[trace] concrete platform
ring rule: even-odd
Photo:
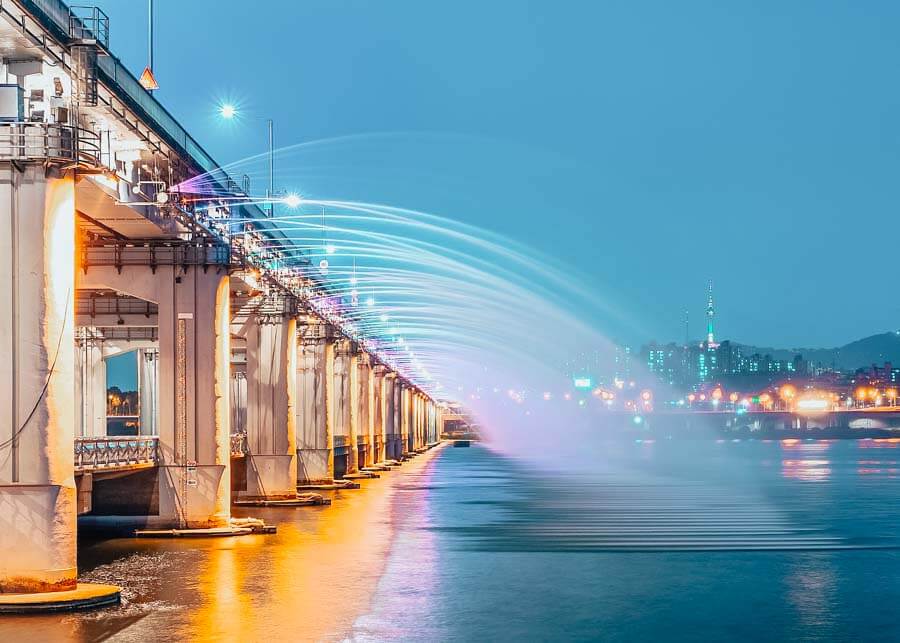
[[[250,529],[253,534],[273,534],[277,532],[277,526],[266,524],[264,520],[259,518],[249,517],[239,518],[233,516],[230,520],[231,527],[237,529]]]
[[[293,499],[265,500],[266,499],[253,500],[236,500],[231,503],[236,506],[267,507],[291,507],[312,506],[331,505],[331,500],[318,494],[304,494]]]
[[[29,613],[52,612],[86,609],[118,604],[120,600],[120,588],[112,585],[85,583],[78,583],[76,589],[67,591],[39,593],[15,594],[0,594],[0,613]]]
[[[372,479],[379,478],[380,476],[376,474],[369,472],[363,472],[356,473],[344,474],[343,479],[345,480]]]
[[[134,537],[159,538],[184,537],[227,537],[243,535],[253,533],[253,528],[249,527],[227,527],[200,529],[176,529],[154,530],[135,530]]]
[[[360,485],[349,480],[337,480],[330,483],[325,483],[305,485],[298,485],[297,488],[298,492],[311,491],[328,491],[350,489],[359,489]]]

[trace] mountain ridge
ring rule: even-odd
[[[874,364],[883,365],[884,361],[900,367],[900,331],[874,334],[835,348],[800,348],[782,349],[758,346],[733,341],[732,344],[740,347],[745,355],[757,353],[764,355],[768,354],[777,359],[790,359],[800,354],[805,360],[825,366],[833,366],[841,370],[852,370],[868,367]]]

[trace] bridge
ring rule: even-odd
[[[740,407],[736,410],[686,409],[656,409],[651,412],[639,413],[632,411],[605,411],[601,416],[609,419],[606,425],[617,427],[626,427],[630,430],[648,431],[682,435],[697,431],[702,432],[714,431],[737,437],[783,437],[794,438],[813,437],[884,438],[897,436],[900,431],[900,407],[886,407],[844,408],[840,406],[812,411],[806,410],[763,409],[745,410]]]
[[[98,8],[70,7],[58,0],[4,0],[0,5],[1,68],[10,82],[0,87],[0,265],[0,418],[0,599],[4,594],[68,591],[76,589],[76,522],[102,518],[149,528],[228,529],[233,500],[296,499],[298,485],[326,483],[380,463],[397,461],[439,442],[442,406],[376,342],[360,332],[338,297],[250,196],[248,186],[231,179],[109,50],[109,21]],[[133,351],[139,364],[139,414],[124,424],[135,428],[133,435],[108,435],[106,360]],[[197,177],[216,190],[193,193],[190,187]]]

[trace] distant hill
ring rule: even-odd
[[[740,344],[743,353],[747,355],[755,353],[768,354],[777,359],[789,359],[798,354],[808,361],[826,365],[833,365],[838,369],[850,371],[875,364],[881,365],[885,362],[890,362],[895,366],[900,367],[900,332],[888,332],[867,337],[836,348],[813,348],[777,349]]]

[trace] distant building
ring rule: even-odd
[[[663,383],[686,390],[694,389],[713,382],[736,384],[764,385],[781,377],[806,377],[813,374],[810,364],[799,354],[787,359],[776,359],[772,355],[755,353],[746,356],[741,346],[727,340],[711,344],[707,340],[697,344],[679,345],[672,343],[663,345],[653,342],[642,347],[640,354],[650,373]],[[896,378],[900,383],[900,369],[897,369]],[[880,373],[888,372],[881,368]]]
[[[617,346],[615,350],[614,367],[614,376],[616,380],[627,381],[631,380],[632,376],[632,349],[628,346]]]

